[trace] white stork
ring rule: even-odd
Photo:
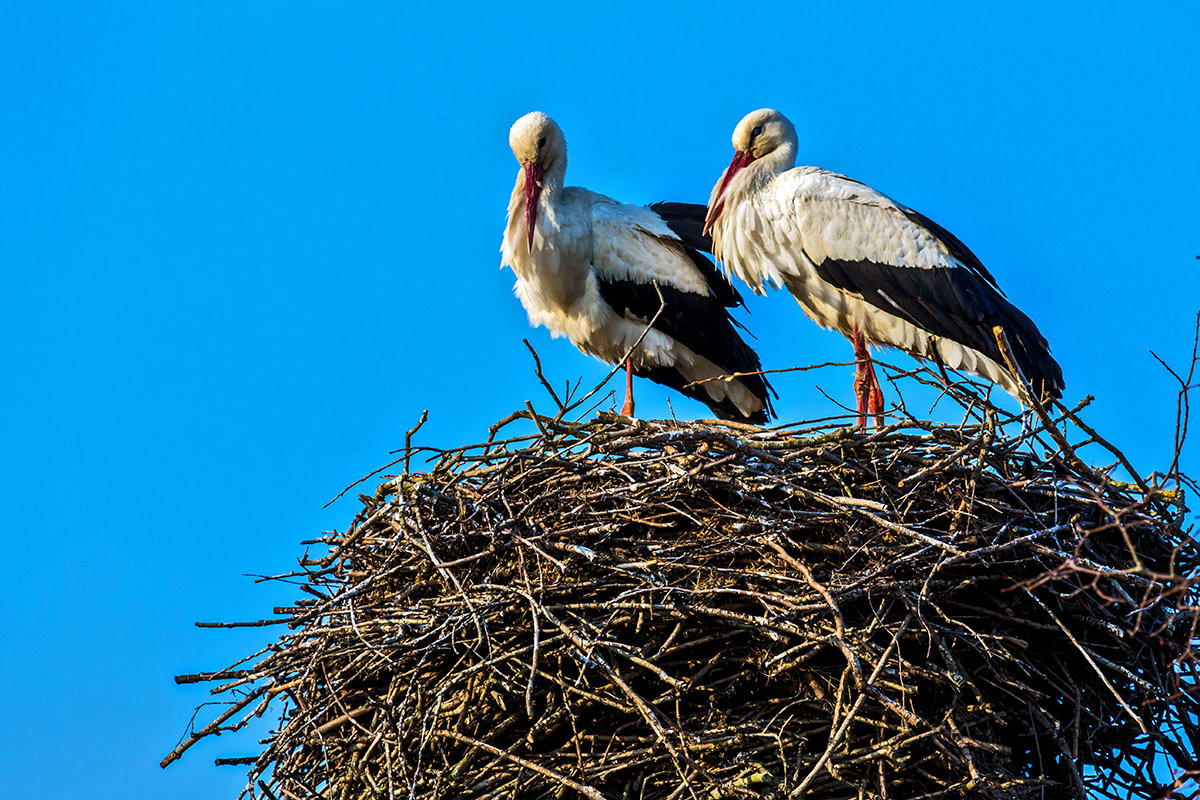
[[[865,426],[868,413],[882,426],[883,399],[868,351],[868,344],[892,346],[989,379],[1027,405],[1030,399],[1006,369],[992,329],[999,324],[1005,332],[1016,365],[1038,398],[1062,396],[1062,373],[1033,321],[1007,301],[989,272],[964,244],[938,224],[860,182],[814,167],[794,167],[798,142],[793,124],[775,109],[759,109],[742,118],[732,135],[735,156],[712,191],[704,230],[712,232],[714,256],[761,295],[767,282],[788,289],[811,319],[852,339],[857,363],[855,387],[860,425]]]
[[[533,325],[544,325],[556,336],[566,336],[578,349],[616,365],[642,336],[641,342],[626,362],[626,395],[623,414],[633,416],[632,375],[636,373],[702,401],[719,417],[765,423],[770,415],[769,387],[762,375],[752,374],[730,380],[720,379],[732,373],[757,373],[761,368],[757,354],[741,339],[727,310],[742,300],[719,269],[696,250],[711,248],[710,240],[702,233],[705,206],[664,202],[648,208],[619,202],[580,187],[564,187],[566,144],[560,127],[545,113],[533,112],[519,118],[510,130],[510,145],[521,167],[508,207],[508,219],[501,250],[503,265],[512,268],[517,278],[515,290]],[[658,312],[658,318],[648,332],[644,328]]]

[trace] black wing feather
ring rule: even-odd
[[[911,209],[897,204],[897,208],[915,224],[929,232],[945,246],[950,254],[971,270],[976,272],[999,293],[1003,296],[1003,292],[993,277],[980,260],[967,246],[952,233],[929,218]]]
[[[649,206],[680,239],[689,256],[708,283],[715,298],[728,307],[745,304],[743,299],[722,271],[701,253],[712,253],[712,237],[703,232],[707,211],[707,206],[687,203],[661,202]]]
[[[1064,386],[1060,367],[1050,355],[1047,342],[1031,319],[1005,299],[990,275],[963,244],[939,227],[912,211],[911,219],[924,221],[924,227],[940,239],[966,267],[936,268],[905,267],[866,261],[843,261],[828,259],[816,265],[818,275],[836,287],[859,296],[869,303],[930,333],[976,350],[1000,364],[1005,363],[991,331],[997,324],[1005,330],[1016,364],[1037,394],[1060,397]]]
[[[650,209],[660,216],[687,247],[711,254],[712,242],[711,236],[703,232],[704,224],[707,213],[707,207],[699,204],[672,202],[660,202],[649,205]]]
[[[624,280],[613,280],[597,274],[601,296],[619,317],[631,316],[649,321],[662,309],[653,327],[729,373],[757,372],[762,368],[758,355],[739,335],[725,305],[716,298],[680,290],[672,287]],[[636,368],[634,373],[677,390],[708,405],[719,417],[730,419],[747,419],[729,401],[715,402],[701,386],[686,386],[688,380],[673,368]],[[738,379],[746,389],[763,401],[765,409],[749,417],[750,422],[765,423],[773,412],[770,401],[771,387],[762,375],[747,375]]]

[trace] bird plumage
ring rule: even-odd
[[[522,168],[510,200],[502,253],[502,264],[512,268],[517,278],[515,289],[533,324],[546,326],[555,336],[565,336],[584,352],[618,364],[641,337],[631,359],[633,371],[706,403],[719,416],[765,423],[770,412],[769,387],[760,374],[725,380],[725,374],[760,371],[760,360],[735,329],[728,309],[741,300],[718,269],[696,250],[708,240],[701,234],[704,206],[668,203],[650,208],[621,203],[586,189],[564,186],[567,147],[561,131],[550,117],[535,111],[517,121],[510,133],[510,144]],[[662,305],[662,310],[650,331],[644,329]]]
[[[936,223],[858,181],[814,167],[793,167],[797,140],[791,123],[777,111],[764,108],[745,117],[734,131],[735,160],[713,189],[706,227],[711,228],[715,254],[728,270],[761,294],[768,283],[787,288],[811,318],[850,337],[857,330],[868,342],[897,347],[917,357],[935,358],[949,367],[987,377],[1024,402],[1028,398],[1006,369],[992,330],[997,325],[1005,330],[1017,366],[1038,396],[1061,396],[1062,374],[1037,326],[1006,299],[990,273],[963,243]]]

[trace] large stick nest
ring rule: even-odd
[[[586,423],[522,412],[537,433],[489,443],[444,452],[427,472],[406,472],[378,486],[348,530],[318,540],[330,550],[291,575],[311,597],[276,612],[288,631],[270,648],[226,670],[179,678],[212,681],[236,702],[210,725],[193,733],[166,762],[206,735],[234,729],[281,700],[281,722],[258,755],[224,762],[249,764],[251,797],[660,798],[784,797],[865,798],[1185,797],[1197,791],[1200,702],[1195,654],[1199,549],[1184,527],[1181,493],[1108,481],[1045,426],[1006,435],[997,410],[974,399],[962,425],[934,425],[907,418],[874,434],[827,425],[763,430],[726,424],[630,421],[607,414]]]

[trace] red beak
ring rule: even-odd
[[[724,173],[714,204],[709,207],[702,234],[707,234],[716,218],[720,216],[724,203],[724,194],[731,180],[736,174],[755,160],[754,156],[747,152],[735,151],[734,158]]]
[[[531,161],[524,164],[525,174],[526,218],[528,247],[531,253],[537,214],[538,202],[542,189],[543,169],[535,163]]]

